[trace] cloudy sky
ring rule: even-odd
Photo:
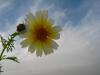
[[[0,0],[0,35],[7,37],[8,35],[16,30],[16,25],[20,23],[23,23],[25,17],[27,13],[31,11],[33,13],[35,13],[35,11],[41,9],[45,9],[49,11],[49,17],[50,17],[54,20],[56,25],[60,25],[63,29],[61,33],[61,38],[56,42],[60,45],[58,49],[53,53],[47,56],[37,57],[35,53],[31,54],[28,51],[27,53],[27,48],[22,49],[19,43],[20,43],[20,39],[18,36],[16,39],[16,49],[11,53],[8,55],[16,55],[19,59],[20,63],[16,63],[11,61],[4,61],[0,62],[2,64],[4,72],[0,74],[1,75],[100,75],[100,38],[100,0]]]

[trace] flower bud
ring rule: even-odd
[[[26,31],[24,30],[26,29],[24,24],[19,24],[17,27],[17,31],[20,32]]]

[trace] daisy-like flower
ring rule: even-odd
[[[62,30],[61,29],[59,26],[55,26],[53,23],[53,21],[49,18],[48,17],[48,11],[44,10],[39,10],[41,11],[37,11],[35,15],[34,15],[31,13],[28,14],[25,21],[25,27],[26,31],[24,35],[25,35],[25,37],[23,41],[21,43],[22,47],[28,47],[28,51],[32,53],[36,51],[36,55],[38,56],[42,56],[43,53],[46,55],[54,52],[55,51],[53,50],[58,48],[58,44],[53,40],[56,40],[60,38],[60,33],[58,33]]]

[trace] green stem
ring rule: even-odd
[[[2,59],[2,57],[7,47],[16,36],[20,34],[18,32],[14,32],[11,36],[12,36],[5,46],[4,47],[0,55],[0,62]]]
[[[3,49],[0,55],[0,60],[1,62],[2,58],[4,52],[6,48],[7,47],[3,48]]]

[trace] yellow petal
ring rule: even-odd
[[[36,17],[40,19],[45,19],[45,21],[48,17],[48,11],[44,10],[43,11],[41,10],[36,12]]]
[[[59,32],[61,31],[61,27],[59,26],[54,26],[51,30],[51,32],[49,36],[50,38],[55,39],[59,39],[60,37],[60,33]]]
[[[54,26],[53,28],[56,32],[60,32],[62,30],[60,26]]]

